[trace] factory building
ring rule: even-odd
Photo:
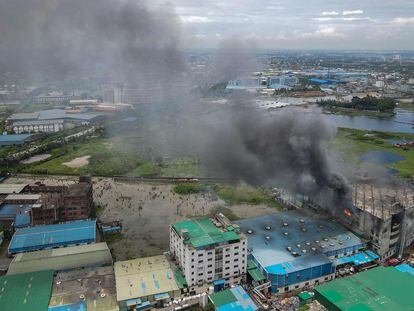
[[[257,270],[250,263],[249,272],[254,280],[262,281],[257,275],[259,271],[269,283],[271,294],[283,293],[306,287],[311,287],[335,278],[335,260],[345,256],[352,256],[365,248],[366,244],[339,224],[321,215],[315,214],[308,210],[303,209],[274,214],[238,221],[242,231],[248,238],[249,255]],[[251,274],[251,270],[255,275]]]
[[[177,264],[183,272],[191,291],[196,291],[195,287],[219,282],[229,284],[240,283],[247,271],[247,241],[245,235],[241,233],[238,225],[231,223],[223,214],[218,214],[213,218],[208,218],[196,220],[191,220],[179,222],[172,225],[170,231],[170,252]]]
[[[370,241],[370,246],[374,252],[381,256],[381,261],[395,255],[401,255],[404,249],[411,245],[414,241],[414,195],[411,189],[394,189],[382,187],[376,187],[365,184],[354,184],[352,192],[352,205],[343,209],[341,216],[337,218],[354,231],[358,232]]]
[[[9,255],[13,254],[60,247],[71,246],[93,243],[96,241],[96,220],[90,220],[86,221],[78,221],[54,225],[48,225],[31,227],[19,229],[15,232],[10,242],[8,250]]]
[[[244,78],[240,78],[234,79],[229,81],[227,86],[226,89],[234,90],[243,89],[261,89],[266,88],[266,84],[262,82],[262,78],[260,77],[248,77]]]
[[[117,300],[121,306],[130,310],[142,310],[151,309],[156,306],[163,306],[165,302],[169,302],[172,299],[181,297],[181,291],[185,285],[180,280],[172,269],[170,263],[165,255],[115,262],[114,266],[117,292]]]
[[[60,109],[54,109],[50,110],[45,110],[29,113],[16,113],[11,115],[6,121],[6,126],[17,134],[24,133],[31,133],[42,132],[51,133],[60,131],[82,125],[86,125],[104,120],[105,116],[101,114],[91,113],[70,113],[67,111]]]
[[[291,87],[296,85],[299,83],[299,79],[297,77],[290,75],[282,75],[280,76],[271,76],[267,77],[267,87],[270,88],[280,88],[280,86]]]
[[[50,249],[16,254],[10,264],[7,275],[11,275],[45,270],[46,269],[51,269],[55,271],[64,271],[89,267],[97,267],[109,265],[113,263],[111,254],[107,244],[103,242],[104,243],[99,243],[75,246],[54,249]]]
[[[394,267],[378,267],[346,278],[342,278],[319,286],[315,288],[315,297],[328,311],[347,310],[370,310],[374,311],[391,310],[409,311],[414,310],[414,276],[409,273],[403,272]]]
[[[0,147],[5,146],[22,145],[33,140],[33,136],[28,134],[10,134],[5,135],[0,135]]]

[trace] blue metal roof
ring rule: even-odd
[[[78,221],[61,224],[30,227],[17,230],[13,236],[9,246],[9,253],[12,254],[20,252],[30,251],[63,246],[95,242],[96,224],[96,220],[89,220],[87,221]]]
[[[364,246],[360,239],[337,222],[331,220],[326,217],[307,210],[294,210],[296,211],[281,212],[254,218],[242,220],[237,222],[241,227],[241,231],[248,237],[248,245],[252,255],[259,265],[265,269],[275,269],[278,264],[288,264],[301,269],[313,267],[316,265],[327,263],[327,257],[322,256],[333,252],[344,253]],[[270,231],[265,228],[270,226]]]
[[[87,304],[83,301],[81,301],[81,302],[69,304],[61,305],[50,307],[49,306],[48,311],[87,311]]]
[[[27,139],[32,135],[29,134],[10,134],[6,135],[0,135],[0,143],[5,142],[22,142]]]
[[[235,297],[236,297],[237,301],[223,305],[217,308],[218,311],[253,311],[258,310],[258,308],[250,297],[241,286],[236,286],[238,287],[231,288],[230,290]]]
[[[379,256],[371,251],[364,251],[366,252],[361,252],[351,256],[347,256],[339,258],[334,261],[334,266],[336,266],[348,263],[352,263],[356,266],[357,266],[371,262],[379,258]]]
[[[401,264],[395,267],[395,268],[400,271],[403,272],[409,273],[413,275],[414,275],[414,268],[407,264]]]
[[[15,216],[14,224],[13,225],[14,228],[20,228],[28,226],[31,224],[30,216],[29,213],[28,213],[21,215],[19,214]]]

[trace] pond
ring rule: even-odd
[[[400,161],[405,160],[405,157],[389,152],[383,151],[371,151],[366,153],[365,153],[359,157],[360,160],[365,162],[382,165],[384,164],[388,164]]]

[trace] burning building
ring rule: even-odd
[[[370,243],[373,250],[380,255],[382,260],[395,255],[402,255],[403,250],[414,242],[414,195],[411,189],[401,188],[403,189],[381,187],[377,187],[366,184],[354,184],[349,194],[352,199],[352,203],[347,207],[342,207],[343,217],[339,217],[344,224],[356,232],[364,236]]]

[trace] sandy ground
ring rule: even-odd
[[[169,249],[169,229],[171,223],[181,220],[208,215],[211,208],[218,206],[224,206],[232,210],[237,217],[244,218],[258,216],[276,212],[275,208],[270,208],[264,205],[227,205],[213,193],[188,195],[178,195],[172,191],[174,184],[160,184],[148,182],[134,183],[118,183],[109,178],[94,178],[94,202],[104,207],[98,217],[104,222],[119,220],[123,222],[123,239],[110,244],[116,260],[161,254]],[[32,183],[37,179],[48,185],[73,183],[77,178],[73,177],[48,178],[39,179],[17,178],[9,178],[6,183]]]
[[[21,163],[25,164],[29,164],[41,161],[48,159],[48,158],[52,156],[49,154],[38,154],[40,155],[35,155],[25,160],[21,161]]]
[[[79,157],[78,157],[74,159],[69,162],[67,162],[61,163],[64,165],[71,168],[79,168],[85,166],[89,164],[89,160],[90,156],[88,154],[87,156]]]

